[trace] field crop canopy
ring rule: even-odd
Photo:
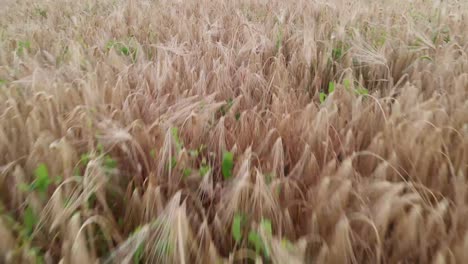
[[[144,0],[0,0],[0,263],[84,264],[89,263],[331,263],[468,263],[468,1],[446,0]]]

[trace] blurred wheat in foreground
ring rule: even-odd
[[[0,263],[201,263],[468,263],[468,1],[334,0],[237,0],[233,1],[193,0],[80,0],[2,0],[0,14]]]

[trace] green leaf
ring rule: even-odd
[[[79,168],[78,166],[74,168],[73,171],[73,176],[79,176],[81,173],[80,166]]]
[[[137,57],[138,51],[139,50],[135,48],[131,48],[132,60],[134,62],[135,62]]]
[[[222,116],[224,116],[229,110],[232,106],[233,104],[233,100],[231,99],[229,99],[227,100],[225,105],[221,106],[220,111]]]
[[[206,145],[202,144],[201,144],[198,151],[199,152],[201,153],[202,152],[207,148]]]
[[[342,48],[334,48],[332,51],[332,57],[335,61],[340,59],[342,56],[343,55]]]
[[[265,181],[268,186],[272,181],[275,176],[273,172],[268,172],[270,173],[267,173],[263,176],[265,176]]]
[[[282,246],[288,250],[292,250],[294,249],[294,245],[288,240],[286,239],[282,239],[281,242]]]
[[[356,93],[359,95],[368,95],[369,93],[367,89],[365,88],[361,88],[363,87],[356,89]]]
[[[186,168],[183,170],[183,175],[185,179],[186,177],[187,179],[188,175],[189,177],[192,171],[190,168]]]
[[[21,46],[28,49],[32,46],[31,45],[30,41],[20,41],[19,44]]]
[[[190,150],[189,153],[192,158],[194,158],[198,157],[199,153],[199,151],[197,150]]]
[[[110,156],[108,155],[107,154],[104,158],[104,164],[105,168],[110,169],[115,169],[117,166],[117,161]]]
[[[134,254],[133,259],[133,263],[136,264],[140,263],[142,259],[144,251],[144,245],[142,242],[138,247],[135,253]]]
[[[128,56],[130,53],[130,51],[128,47],[124,46],[120,47],[120,49],[121,54],[124,54],[122,55]]]
[[[253,231],[250,231],[248,237],[248,239],[249,243],[253,245],[257,253],[263,252],[264,256],[268,258],[269,257],[269,253],[264,244],[260,236],[257,232]]]
[[[178,127],[177,129],[177,127],[173,127],[172,129],[171,127],[171,133],[176,145],[177,151],[179,152],[182,148],[183,143],[181,141],[179,137]]]
[[[29,236],[33,233],[34,229],[35,226],[37,222],[37,218],[33,210],[29,205],[25,210],[24,213],[23,218],[23,222],[24,230],[27,236]]]
[[[36,178],[48,178],[49,176],[47,167],[44,163],[40,163],[37,168],[36,167],[35,174]]]
[[[57,176],[54,181],[55,184],[58,185],[61,183],[62,183],[63,179],[61,176]]]
[[[260,224],[260,225],[262,228],[263,229],[270,235],[272,234],[272,228],[271,221],[268,219],[263,219]]]
[[[248,235],[248,239],[249,243],[250,243],[254,246],[256,251],[259,252],[260,252],[263,247],[263,244],[260,236],[257,232],[253,231],[250,231]]]
[[[204,165],[200,166],[199,171],[201,177],[202,175],[202,177],[206,175],[211,169],[212,168],[208,165]]]
[[[98,145],[97,143],[97,149],[98,153],[103,154],[104,152],[104,148],[103,144],[99,143]]]
[[[36,11],[41,17],[46,18],[47,18],[47,11],[45,9],[37,8],[36,7]]]
[[[6,85],[7,81],[2,79],[0,79],[0,86],[5,85]]]
[[[431,57],[426,55],[419,58],[423,60],[425,59],[426,60],[433,61]]]
[[[232,234],[233,237],[236,242],[236,243],[240,243],[240,242],[242,238],[242,225],[244,221],[244,219],[243,215],[237,214],[234,217],[231,230]]]
[[[106,45],[106,49],[110,50],[115,44],[116,43],[112,40],[108,41]]]
[[[142,226],[138,226],[131,232],[131,236],[133,236],[137,234],[142,228]]]
[[[35,260],[35,263],[38,264],[44,264],[45,262],[43,254],[39,251],[41,250],[35,247],[33,247],[28,251],[28,255],[32,256]]]
[[[176,167],[177,163],[177,159],[174,157],[171,158],[170,168],[173,169]]]
[[[351,87],[351,83],[349,79],[345,79],[343,82],[345,88],[348,89]]]
[[[30,43],[29,41],[19,41],[18,44],[17,51],[16,51],[18,55],[22,55],[24,51],[24,49],[30,49],[31,44]]]
[[[42,163],[36,168],[35,173],[36,178],[34,184],[33,182],[34,189],[38,190],[41,193],[46,193],[50,184],[51,184],[51,180],[49,177],[49,175],[47,167],[44,163]]]
[[[153,148],[150,152],[150,156],[154,159],[156,158],[156,150],[154,149]]]
[[[445,35],[447,36],[444,36],[443,40],[445,40],[443,41],[447,43],[450,42],[451,39],[449,35]]]
[[[90,154],[88,153],[84,153],[86,154],[82,154],[80,158],[80,163],[85,166],[88,164],[91,158]]]
[[[327,96],[325,93],[321,92],[320,91],[319,97],[320,103],[322,103],[326,100]]]
[[[222,166],[222,173],[224,177],[226,180],[232,177],[232,170],[234,165],[233,160],[233,154],[230,152],[225,152],[223,153]]]
[[[281,192],[281,185],[277,185],[275,192],[277,196],[280,196]]]
[[[279,51],[282,46],[283,38],[283,33],[281,28],[279,28],[276,41],[276,52],[280,52]]]
[[[24,183],[20,183],[18,186],[19,191],[24,192],[22,193],[26,193],[30,191],[31,191],[32,187],[31,185],[28,185]]]
[[[237,121],[239,121],[241,116],[241,113],[237,112],[235,115],[236,122]]]
[[[332,80],[330,83],[329,81],[328,92],[330,95],[333,91],[334,93],[335,88],[335,84]]]

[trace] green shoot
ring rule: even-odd
[[[35,176],[36,178],[32,185],[33,189],[40,191],[38,192],[44,194],[47,192],[48,188],[51,183],[51,178],[50,180],[49,175],[47,167],[45,164],[41,163],[36,169],[35,172]]]
[[[26,236],[30,236],[33,233],[35,225],[36,225],[37,221],[37,217],[34,212],[32,208],[29,206],[25,209],[24,213],[23,218],[24,231]]]
[[[330,83],[329,81],[328,92],[329,94],[333,93],[335,89],[335,84],[332,80]]]
[[[250,244],[254,246],[256,252],[258,253],[263,252],[264,256],[267,258],[269,258],[269,253],[265,245],[260,236],[257,232],[253,231],[250,231],[248,235],[248,240]]]
[[[44,9],[40,8],[36,8],[36,12],[43,18],[47,18],[47,11]]]
[[[168,165],[170,169],[174,169],[177,165],[177,159],[176,157],[172,157],[170,163]]]
[[[232,170],[234,165],[233,160],[233,154],[230,152],[225,152],[223,153],[222,166],[222,173],[224,177],[226,180],[232,177]]]
[[[206,175],[211,169],[212,168],[208,165],[204,165],[200,166],[199,171],[201,177],[202,175],[202,177]]]
[[[185,179],[186,177],[187,179],[188,175],[189,177],[192,171],[190,168],[186,168],[183,170],[183,175]]]
[[[30,49],[31,45],[32,44],[28,41],[20,41],[19,40],[17,49],[16,51],[17,55],[21,55],[23,54],[25,49]]]
[[[280,50],[282,46],[283,38],[283,33],[281,27],[280,27],[277,34],[276,43],[275,48],[276,46],[276,52],[277,54]]]
[[[334,48],[332,51],[332,57],[334,61],[336,61],[342,58],[343,54],[342,48],[338,47],[339,48]]]
[[[348,90],[350,89],[351,85],[351,81],[349,79],[345,79],[343,82],[344,87]]]
[[[140,263],[143,257],[144,249],[144,245],[142,242],[138,247],[133,256],[133,263],[136,264]]]
[[[319,97],[320,103],[324,103],[325,99],[326,101],[327,96],[328,95],[322,92],[320,92]]]
[[[220,108],[220,112],[222,116],[226,115],[226,114],[232,106],[233,105],[233,101],[232,99],[228,99],[225,105],[224,105]]]
[[[281,185],[277,185],[275,192],[276,196],[278,196],[279,197],[281,193]]]
[[[31,186],[24,183],[20,183],[18,186],[18,188],[21,192],[25,193],[29,191],[31,191]]]
[[[123,45],[120,49],[121,54],[126,55],[126,56],[130,55],[130,51],[128,47],[124,46]]]
[[[360,88],[359,88],[355,90],[356,94],[361,95],[368,95],[369,93],[367,89],[362,87]]]
[[[38,248],[34,247],[28,251],[28,255],[32,256],[35,260],[35,263],[38,264],[44,264],[45,262],[43,254],[41,254],[40,250]]]
[[[422,60],[427,60],[432,62],[433,61],[431,57],[426,55],[419,58]]]
[[[105,47],[108,50],[114,49],[115,50],[121,55],[128,56],[130,56],[133,62],[135,62],[136,61],[137,49],[124,44],[120,42],[116,42],[116,41],[111,40],[109,41],[108,41]]]
[[[243,225],[245,221],[245,217],[243,215],[237,214],[234,217],[231,229],[231,232],[233,237],[236,242],[236,243],[240,243],[240,242],[242,239],[242,225]]]
[[[274,174],[272,173],[267,173],[263,176],[265,176],[265,182],[269,185],[271,183],[274,176]]]
[[[57,175],[53,181],[54,184],[56,185],[60,185],[63,181],[63,177],[59,175],[58,177]]]
[[[117,161],[114,159],[109,155],[105,155],[104,158],[104,167],[109,170],[115,169],[117,166]]]
[[[190,149],[189,154],[192,158],[197,158],[199,154],[199,151],[197,150],[191,150]]]
[[[272,235],[272,225],[270,220],[268,219],[263,219],[260,224],[260,225],[262,228],[263,229],[270,235]]]
[[[154,149],[153,148],[150,152],[150,156],[154,159],[156,158],[156,150]]]
[[[89,153],[84,153],[86,154],[82,154],[80,158],[80,163],[85,166],[88,164],[91,159],[91,157]]]
[[[177,127],[173,127],[172,129],[171,127],[171,133],[173,138],[175,142],[177,151],[180,152],[183,146],[183,142],[180,140],[179,135],[178,129]]]
[[[281,245],[288,250],[292,250],[294,249],[294,245],[287,239],[282,239],[281,241]]]

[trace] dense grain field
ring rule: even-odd
[[[214,0],[82,0],[0,0],[0,263],[370,263],[468,263],[468,1],[396,0],[297,0]]]

